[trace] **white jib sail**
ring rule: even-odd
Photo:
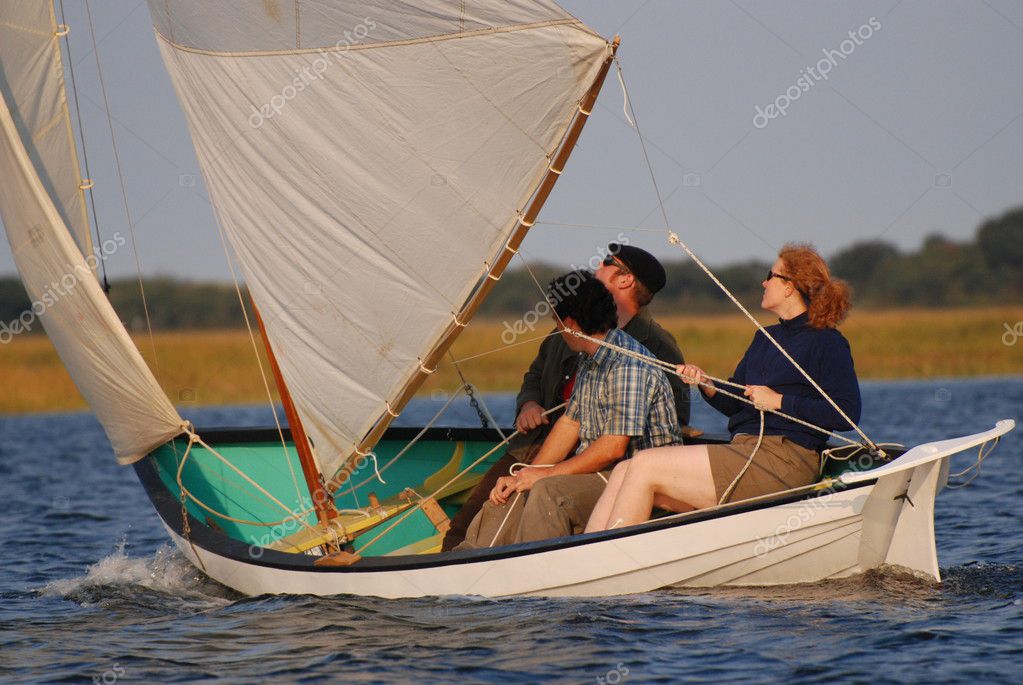
[[[55,20],[53,0],[0,0],[0,91],[7,103],[23,144],[31,159],[40,180],[83,255],[90,255],[93,249],[73,130],[67,104],[58,27]]]
[[[183,423],[151,373],[103,293],[86,258],[81,254],[44,186],[23,143],[5,97],[0,99],[0,214],[24,285],[32,303],[26,326],[39,317],[74,382],[97,415],[122,465],[134,462],[159,445],[181,432]]]
[[[460,309],[507,240],[608,52],[609,44],[553,3],[521,0],[317,1],[313,2],[149,0],[162,53],[189,122],[197,153],[218,217],[238,257],[299,414],[316,447],[322,470],[329,476],[381,416]]]

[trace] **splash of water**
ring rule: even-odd
[[[222,606],[232,601],[230,591],[202,575],[174,548],[165,544],[148,557],[130,557],[126,552],[127,540],[122,538],[112,553],[89,566],[83,576],[52,581],[38,590],[40,596],[60,597],[88,605],[121,595],[143,592],[157,593],[181,599]]]

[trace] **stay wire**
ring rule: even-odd
[[[98,78],[109,129],[111,141],[127,223],[130,235],[138,277],[138,281],[153,359],[154,366],[159,370],[159,366],[149,310],[143,282],[141,261],[138,250],[134,227],[128,202],[122,167],[119,156],[111,113],[100,60],[98,48],[91,11],[90,0],[85,0],[85,6],[93,47],[93,54],[96,62]]]
[[[81,151],[86,178],[82,181],[88,181],[89,185],[83,188],[87,193],[93,221],[93,226],[96,236],[97,246],[101,250],[103,242],[93,192],[92,181],[85,136],[84,123],[81,114],[73,58],[70,43],[70,30],[66,30],[63,36],[68,57],[67,61],[72,93],[81,144]],[[99,259],[102,275],[102,287],[105,294],[109,295],[111,288],[109,282],[104,258]],[[59,0],[59,7],[62,26],[67,26],[63,0]],[[101,252],[101,256],[106,256]]]

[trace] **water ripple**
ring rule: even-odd
[[[453,682],[657,683],[755,680],[891,682],[1014,682],[1023,651],[1023,540],[1018,522],[1023,518],[1023,435],[1011,433],[984,466],[984,474],[968,488],[943,492],[936,515],[943,584],[934,584],[886,569],[843,580],[783,587],[661,591],[615,598],[569,599],[448,597],[393,601],[373,598],[289,596],[242,597],[202,576],[173,548],[131,471],[114,465],[102,431],[90,415],[59,415],[0,419],[0,497],[8,513],[0,530],[4,574],[0,574],[0,680],[9,681],[83,682],[207,680],[306,682],[330,678],[356,683]],[[995,419],[1016,416],[1023,403],[1023,379],[864,384],[865,427],[871,435],[913,443],[989,428]],[[273,421],[264,409],[194,410],[189,417],[200,423],[242,424]],[[401,417],[413,422],[436,411],[426,400]],[[696,422],[713,430],[717,419],[698,405]],[[510,412],[512,397],[487,398],[498,413]],[[932,407],[937,387],[954,401]],[[458,409],[462,422],[474,420],[469,406]]]

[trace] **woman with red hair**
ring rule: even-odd
[[[729,393],[745,395],[753,405],[722,393],[698,366],[689,363],[676,370],[689,383],[698,383],[705,401],[729,417],[729,444],[675,446],[644,450],[617,465],[587,524],[586,533],[645,522],[655,506],[679,513],[809,485],[819,479],[819,453],[826,443],[826,434],[765,410],[775,410],[828,430],[850,430],[850,424],[760,330],[730,379]],[[861,406],[860,393],[849,344],[837,328],[851,307],[849,286],[832,276],[823,258],[809,245],[786,244],[764,279],[761,307],[779,316],[779,323],[766,328],[772,337],[803,368],[854,423],[859,421]]]

